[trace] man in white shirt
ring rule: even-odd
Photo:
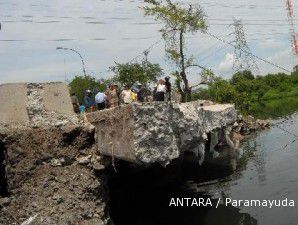
[[[161,79],[160,81],[159,79],[156,89],[156,93],[155,100],[158,101],[163,101],[165,100],[165,96],[166,90],[165,81]]]
[[[124,88],[124,89],[121,93],[121,95],[120,95],[122,99],[124,104],[128,104],[132,103],[132,96],[131,98],[132,92],[129,86],[127,84]]]
[[[95,101],[97,105],[98,110],[104,110],[106,106],[107,95],[106,97],[105,93],[101,92],[98,92],[95,97]]]

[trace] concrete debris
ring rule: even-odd
[[[207,134],[217,129],[230,126],[237,121],[237,114],[233,105],[216,105],[209,103],[204,107],[204,101],[197,101],[186,103],[160,103],[156,102],[150,103],[128,105],[93,113],[87,115],[88,120],[96,126],[96,137],[99,151],[103,154],[124,160],[140,164],[146,164],[159,163],[165,166],[175,159],[182,155],[184,151],[189,151],[194,152],[201,164],[204,160],[205,150],[205,144],[207,140]]]
[[[50,165],[56,167],[62,166],[65,161],[64,162],[64,158],[58,159],[53,158],[52,160],[51,158]]]
[[[9,205],[11,201],[11,199],[7,197],[2,197],[4,198],[0,198],[0,207],[5,207]]]
[[[33,223],[36,219],[38,215],[37,213],[35,216],[32,216],[22,223],[21,225],[29,225]]]
[[[91,161],[92,168],[96,171],[99,171],[104,169],[105,168],[103,164],[102,163],[102,158],[98,155],[94,155],[96,156],[92,156]]]
[[[254,133],[257,131],[263,130],[269,128],[271,125],[270,120],[266,120],[256,119],[252,116],[243,117],[242,115],[239,115],[237,121],[233,126],[233,130],[244,135],[249,135]]]
[[[89,156],[79,157],[76,158],[76,159],[79,164],[85,165],[90,163],[91,161],[91,155],[87,155]]]

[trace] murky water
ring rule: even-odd
[[[162,27],[152,19],[144,16],[140,7],[144,5],[142,0],[65,0],[61,1],[55,0],[0,0],[0,21],[2,26],[0,32],[0,83],[22,81],[53,81],[69,79],[78,74],[82,74],[82,67],[79,57],[72,52],[55,50],[60,46],[76,49],[82,54],[86,62],[87,73],[100,78],[110,76],[108,69],[115,61],[126,62],[140,56],[143,51],[151,46],[150,60],[157,63],[161,63],[167,73],[173,69],[164,56],[164,43],[160,40],[161,36],[158,30]],[[208,16],[209,32],[217,35],[229,42],[235,38],[231,33],[235,30],[231,24],[234,17],[243,19],[248,43],[253,52],[289,69],[292,69],[292,59],[290,49],[289,33],[284,1],[268,0],[264,1],[254,0],[227,0],[223,2],[218,0],[206,1],[191,0],[187,2],[200,3]],[[221,75],[232,74],[229,70],[231,62],[226,57],[226,53],[233,53],[233,47],[225,44],[209,36],[199,33],[195,35],[188,35],[187,40],[188,45],[187,54],[192,53],[201,64],[212,68]],[[259,62],[260,68],[265,71],[277,71],[274,67]],[[197,71],[192,71],[191,82],[198,83]],[[296,4],[294,10],[298,10]]]
[[[279,120],[271,129],[258,134],[242,144],[241,150],[243,154],[240,167],[236,173],[231,175],[224,169],[220,170],[212,168],[200,168],[195,165],[185,165],[183,171],[183,178],[180,182],[174,181],[164,184],[163,181],[166,176],[159,167],[145,172],[127,175],[122,178],[112,179],[110,183],[112,200],[111,213],[116,225],[132,224],[145,225],[169,224],[174,225],[251,225],[294,225],[298,223],[298,139],[296,142],[298,131],[298,113],[284,120]],[[231,198],[237,200],[276,200],[291,199],[295,201],[295,207],[277,207],[273,208],[259,207],[249,207],[241,206],[237,207],[220,205],[217,209],[213,207],[169,207],[171,197],[185,198],[190,197],[201,197],[215,199]]]

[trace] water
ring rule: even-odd
[[[82,54],[86,62],[87,73],[93,75],[98,78],[107,77],[112,74],[107,70],[115,61],[126,62],[136,57],[140,58],[144,49],[157,42],[151,49],[150,60],[157,63],[161,63],[167,73],[173,70],[173,65],[169,64],[164,57],[164,42],[159,41],[161,37],[158,31],[162,25],[157,23],[151,18],[144,17],[140,8],[143,4],[143,0],[65,0],[61,1],[55,0],[0,0],[0,20],[2,27],[0,34],[0,83],[9,82],[32,81],[53,81],[69,79],[78,74],[82,74],[82,67],[79,57],[72,52],[55,50],[59,46],[77,49]],[[273,0],[262,1],[254,0],[227,0],[223,3],[217,0],[207,1],[190,0],[195,3],[200,2],[208,17],[209,31],[219,36],[229,42],[235,39],[232,34],[234,27],[229,25],[233,22],[233,17],[242,18],[245,25],[247,40],[252,52],[291,70],[293,62],[290,50],[290,38],[284,2]],[[189,56],[192,52],[202,65],[212,68],[221,75],[232,74],[230,58],[225,55],[234,51],[232,47],[199,32],[195,35],[187,35],[188,47],[186,52]],[[280,71],[270,65],[258,62],[263,73],[269,71],[273,72]],[[190,79],[192,83],[198,83],[198,71],[191,71]],[[297,6],[295,6],[294,11],[297,11]]]
[[[276,120],[274,125],[271,129],[258,134],[243,143],[241,149],[243,156],[238,171],[234,174],[230,174],[223,169],[216,168],[200,168],[195,165],[184,165],[183,179],[179,182],[174,179],[168,183],[164,183],[166,175],[160,167],[139,173],[127,174],[123,177],[114,178],[110,180],[111,196],[111,213],[116,225],[128,224],[149,225],[167,224],[176,225],[253,225],[296,225],[298,220],[298,140],[294,142],[298,133],[298,113],[285,119]],[[295,207],[279,207],[275,208],[255,207],[227,207],[221,204],[219,208],[209,207],[169,207],[170,197],[203,197],[209,197],[213,199],[228,197],[238,200],[264,199],[277,200],[286,198],[295,200]],[[293,134],[286,133],[284,129]]]

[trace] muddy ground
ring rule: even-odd
[[[1,176],[0,221],[0,225],[15,224],[27,224],[55,224],[105,224],[109,223],[105,195],[105,179],[102,172],[103,168],[100,157],[96,153],[94,137],[94,129],[77,125],[58,128],[42,128],[22,130],[16,130],[8,132],[1,132],[0,137],[0,151]]]

